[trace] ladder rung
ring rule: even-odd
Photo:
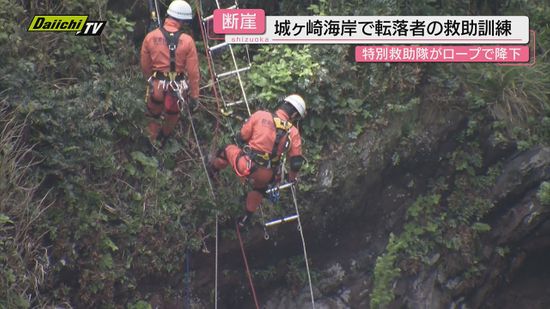
[[[213,18],[213,15],[210,15],[204,18],[203,17],[203,21],[207,21]],[[236,3],[235,5],[229,7],[226,9],[236,9],[237,7]]]
[[[229,107],[242,104],[244,103],[244,100],[239,100],[237,101],[225,104],[226,107]]]
[[[298,219],[298,215],[296,214],[284,218],[265,223],[266,228],[267,227],[283,223],[292,221]]]
[[[218,79],[221,78],[238,73],[249,70],[250,68],[250,66],[242,68],[232,71],[230,71],[219,74],[217,76]]]
[[[229,44],[228,42],[224,42],[213,46],[209,48],[210,52],[212,52],[216,50],[230,45]]]
[[[266,193],[269,194],[274,191],[284,189],[292,186],[293,184],[294,186],[294,182],[288,182],[286,183],[279,185],[281,186],[276,187],[266,190]]]

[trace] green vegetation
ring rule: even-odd
[[[470,267],[462,276],[468,279],[479,275],[484,268],[482,254],[476,245],[479,234],[491,231],[491,226],[481,221],[493,206],[487,195],[500,171],[500,163],[484,163],[480,146],[482,131],[489,127],[494,135],[496,144],[515,144],[518,150],[527,150],[537,145],[550,145],[548,119],[550,112],[550,98],[548,70],[548,42],[540,42],[540,36],[548,38],[550,31],[547,25],[550,8],[540,2],[512,1],[510,6],[499,11],[504,16],[520,7],[524,8],[523,14],[530,16],[531,25],[537,32],[537,64],[533,67],[501,67],[493,65],[473,65],[441,67],[431,73],[431,80],[451,89],[463,89],[466,106],[455,106],[459,109],[468,108],[468,125],[459,136],[460,147],[445,157],[454,171],[451,177],[431,179],[430,194],[421,196],[407,208],[407,218],[403,231],[397,235],[391,234],[385,252],[378,257],[374,273],[374,288],[371,294],[371,306],[375,308],[387,306],[394,298],[393,285],[402,274],[414,274],[424,265],[432,265],[434,254],[449,251],[460,252],[460,259]],[[543,204],[548,203],[548,186],[546,182],[540,185],[538,196]],[[392,162],[397,166],[400,156],[397,152],[392,155]],[[510,249],[498,248],[497,253],[504,257]],[[460,1],[450,5],[458,5],[456,12],[464,11]],[[405,144],[400,149],[414,146]]]
[[[374,309],[390,303],[394,298],[394,294],[392,290],[395,279],[399,276],[401,269],[395,265],[398,253],[404,246],[409,245],[401,241],[397,241],[394,234],[390,234],[388,244],[385,253],[377,258],[376,262],[376,266],[374,270],[375,285],[372,292],[370,304]]]
[[[183,131],[162,153],[153,156],[147,147],[146,138],[142,130],[144,126],[143,80],[134,62],[137,51],[127,37],[134,26],[121,15],[106,9],[106,1],[98,5],[98,1],[67,1],[59,8],[50,3],[30,8],[31,15],[26,15],[21,6],[12,2],[2,3],[5,8],[2,26],[9,30],[9,36],[2,36],[2,61],[7,73],[0,81],[2,92],[1,146],[0,159],[2,169],[0,216],[3,249],[0,258],[8,271],[0,274],[2,307],[20,308],[68,303],[80,307],[110,307],[142,299],[137,288],[141,281],[152,276],[167,276],[182,269],[185,249],[198,250],[202,243],[197,232],[198,228],[211,222],[213,209],[200,169],[193,167],[198,164],[195,146],[184,139]],[[32,14],[48,12],[48,6],[58,14],[80,11],[89,12],[93,18],[108,19],[109,27],[101,37],[77,37],[68,33],[26,33],[21,30]]]
[[[374,272],[375,278],[375,284],[371,297],[371,305],[375,308],[387,305],[393,298],[392,286],[402,272],[409,274],[416,274],[423,265],[431,265],[438,262],[433,260],[434,254],[449,251],[460,252],[463,258],[474,266],[480,258],[480,253],[475,246],[479,234],[490,231],[491,227],[487,224],[479,221],[494,206],[486,197],[499,172],[498,164],[489,168],[486,172],[474,172],[483,166],[479,156],[479,149],[471,148],[466,144],[467,152],[460,148],[449,155],[449,162],[455,169],[454,177],[436,179],[431,186],[431,195],[419,196],[416,200],[407,210],[406,222],[403,231],[397,236],[391,235],[385,253],[378,258]]]
[[[540,186],[538,193],[538,196],[542,204],[546,206],[550,206],[550,182],[543,182]]]

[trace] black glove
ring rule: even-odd
[[[189,100],[188,105],[191,113],[195,113],[198,110],[199,106],[199,100],[195,98],[189,98]]]

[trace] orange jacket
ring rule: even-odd
[[[170,72],[170,53],[164,36],[160,29],[156,29],[146,35],[141,48],[141,68],[145,77],[148,78],[154,71],[163,72]],[[176,51],[176,72],[186,74],[188,79],[190,90],[190,96],[196,99],[199,95],[199,63],[195,43],[192,37],[184,33],[182,33],[179,39]],[[164,23],[163,28],[170,32],[175,32],[179,30],[178,22],[171,18],[167,18]]]
[[[240,133],[243,140],[254,150],[262,152],[271,153],[274,145],[276,134],[276,129],[273,120],[273,116],[270,112],[264,111],[257,111],[247,120],[241,129]],[[291,141],[288,152],[288,157],[300,156],[302,155],[301,142],[301,137],[297,127],[291,126],[289,134]],[[275,114],[283,120],[288,120],[288,115],[283,110],[278,109]],[[281,140],[279,146],[278,155],[282,154],[286,140]]]

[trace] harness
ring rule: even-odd
[[[163,81],[170,81],[171,79],[171,73],[173,72],[164,72],[156,71],[152,73],[152,78]],[[178,81],[185,80],[185,74],[183,73],[177,73],[174,75],[172,75],[174,79],[174,81]]]
[[[160,26],[159,29],[164,36],[166,42],[170,53],[170,72],[163,72],[155,71],[148,80],[148,85],[146,93],[146,98],[154,92],[153,80],[159,80],[158,88],[167,91],[169,86],[174,91],[184,91],[188,89],[188,85],[186,81],[186,77],[184,73],[180,73],[176,72],[176,52],[180,36],[184,32],[181,30],[174,32],[170,32]],[[160,102],[152,101],[156,104],[163,104]]]
[[[264,152],[258,151],[249,147],[245,149],[246,154],[250,157],[252,161],[253,161],[260,166],[268,168],[277,168],[281,161],[281,157],[285,155],[288,150],[290,145],[290,140],[289,133],[293,124],[278,117],[274,114],[272,114],[273,122],[276,130],[276,134],[275,139],[271,152]],[[283,151],[280,156],[277,154],[281,141],[287,136]]]
[[[176,71],[176,51],[179,40],[179,38],[183,31],[170,32],[160,26],[160,29],[164,36],[167,43],[170,54],[170,70],[168,73],[168,78],[171,82],[176,80],[176,76],[178,75]]]

